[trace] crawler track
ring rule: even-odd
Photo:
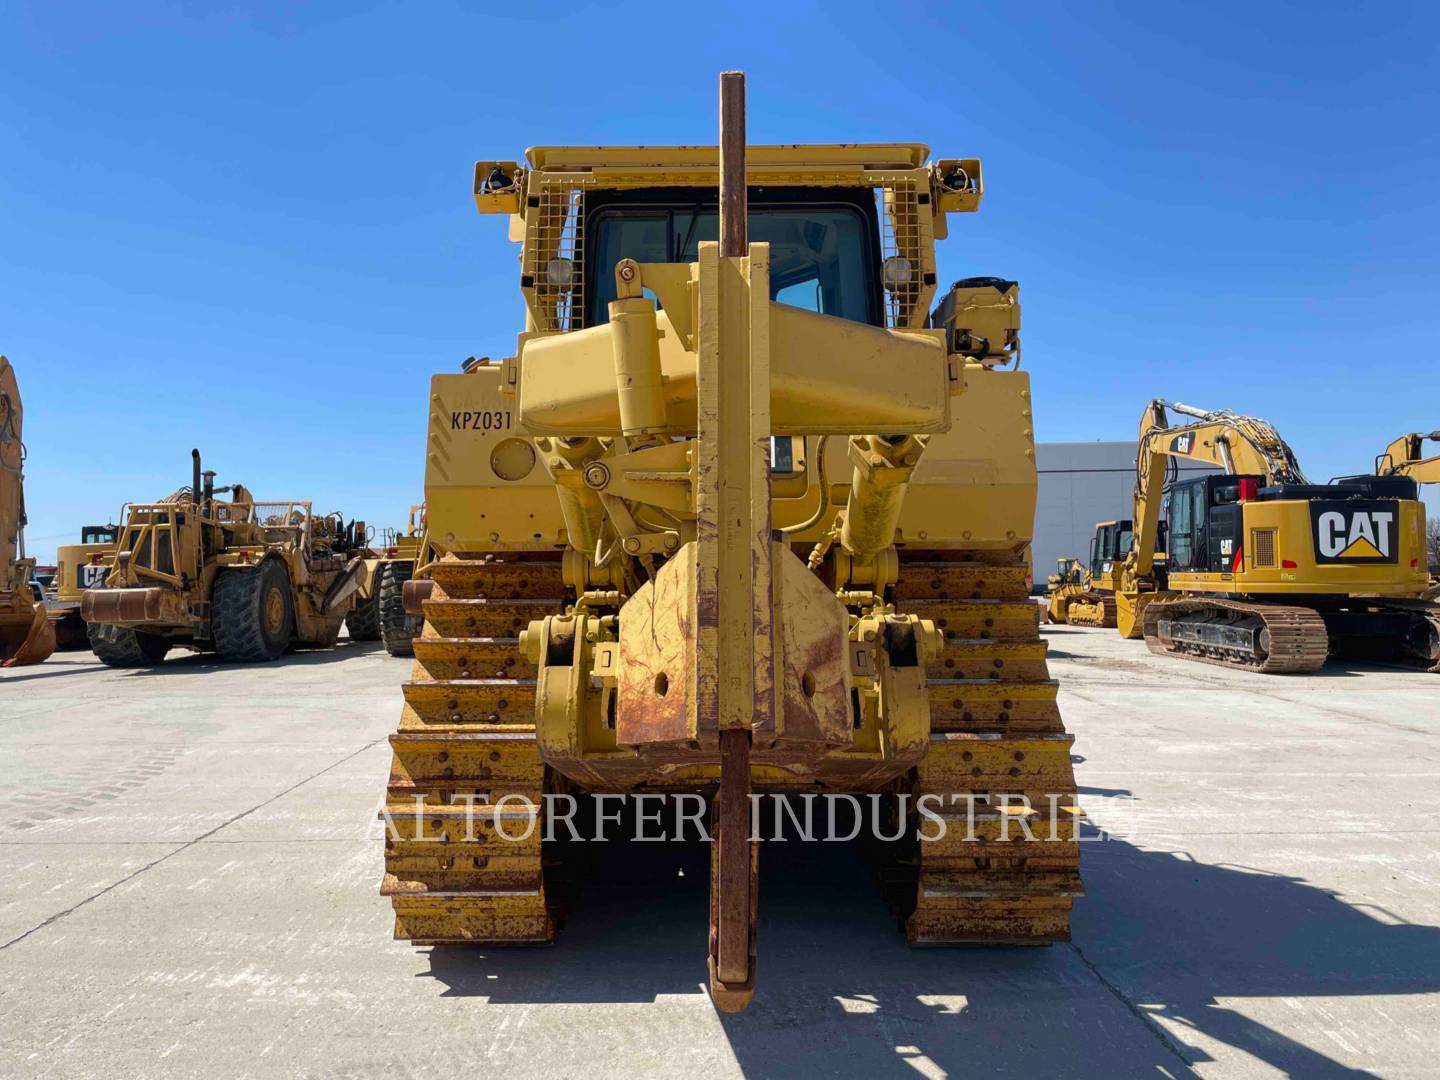
[[[1065,732],[1038,629],[1041,610],[1028,596],[1024,562],[957,552],[906,552],[893,594],[896,610],[934,620],[945,633],[944,651],[928,670],[931,717],[930,749],[916,771],[914,794],[940,794],[948,805],[945,840],[919,843],[914,865],[913,907],[905,921],[906,936],[913,945],[984,943],[1039,944],[1068,940],[1072,897],[1080,895],[1078,816],[1070,751],[1073,738]],[[967,840],[967,796],[1009,796],[1016,809],[1008,814],[978,801]],[[1027,796],[1034,811],[1020,812],[1018,796]]]
[[[564,608],[560,560],[528,556],[446,559],[432,566],[436,589],[428,601],[399,728],[391,738],[393,761],[387,800],[386,870],[382,890],[395,908],[395,937],[418,943],[546,944],[553,940],[558,917],[541,862],[542,821],[526,843],[507,842],[496,830],[519,835],[538,814],[547,775],[534,737],[535,670],[517,649],[517,634],[533,619]],[[1040,610],[1027,596],[1024,564],[927,553],[923,559],[906,558],[894,596],[897,609],[935,620],[946,633],[945,649],[928,670],[932,726],[929,751],[914,775],[913,793],[942,796],[949,825],[946,840],[921,844],[908,865],[907,939],[917,945],[1045,943],[1068,940],[1071,899],[1081,892],[1071,741],[1062,724],[1037,627]],[[1004,795],[1016,804],[1009,813],[980,801],[971,817],[967,798]],[[525,796],[537,809],[492,809],[506,795]],[[1021,795],[1035,808],[1023,813]]]
[[[1263,673],[1301,673],[1317,671],[1324,664],[1329,652],[1329,637],[1324,620],[1313,608],[1215,599],[1182,599],[1151,602],[1144,611],[1144,638],[1152,653]],[[1235,638],[1249,638],[1252,644],[1236,643]],[[1196,641],[1195,635],[1208,635],[1212,640]]]
[[[1105,593],[1092,591],[1072,600],[1066,609],[1066,622],[1073,625],[1113,628],[1117,627],[1117,606],[1113,593]]]
[[[1354,598],[1341,608],[1324,614],[1331,637],[1331,654],[1440,674],[1440,605],[1429,599]],[[1375,634],[1375,622],[1377,618],[1388,624],[1389,633]]]
[[[547,778],[535,737],[535,670],[517,649],[518,634],[531,620],[564,608],[560,555],[527,554],[446,558],[431,567],[436,589],[425,603],[423,633],[415,641],[413,677],[403,687],[405,703],[397,732],[390,738],[394,758],[385,801],[388,817],[382,894],[390,897],[395,914],[395,938],[416,943],[549,944],[556,930],[556,911],[546,892],[541,856],[541,796]],[[530,828],[528,840],[508,840]],[[523,796],[498,807],[506,795]]]

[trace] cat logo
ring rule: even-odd
[[[1171,452],[1177,453],[1182,455],[1189,454],[1193,448],[1195,441],[1195,432],[1191,431],[1179,434],[1171,440],[1170,447]]]
[[[1313,536],[1317,563],[1397,563],[1396,508],[1394,503],[1372,502],[1312,502],[1310,506]]]

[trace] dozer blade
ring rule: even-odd
[[[47,610],[43,604],[34,604],[31,612],[27,613],[23,607],[5,613],[0,620],[0,668],[40,664],[54,652],[56,645],[54,629],[47,616]]]

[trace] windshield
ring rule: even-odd
[[[808,310],[877,325],[881,324],[881,312],[874,272],[876,261],[872,220],[856,202],[834,203],[762,202],[752,201],[749,212],[749,241],[771,244],[770,290],[772,300]],[[620,259],[631,258],[639,262],[695,262],[699,242],[718,240],[718,214],[713,204],[697,202],[686,205],[624,204],[604,207],[592,215],[589,231],[591,259],[586,326],[608,322],[608,303],[616,298],[613,268]]]

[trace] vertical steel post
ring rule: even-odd
[[[755,444],[768,445],[768,248],[752,259],[748,244],[745,160],[745,84],[742,72],[724,72],[719,79],[719,251],[701,255],[702,313],[699,382],[700,489],[697,493],[698,582],[697,609],[713,626],[714,660],[706,659],[699,685],[700,709],[717,731],[720,765],[716,836],[711,875],[710,990],[716,1006],[725,1010],[744,1009],[753,994],[757,887],[757,849],[750,837],[750,756],[753,727],[761,717],[768,723],[775,706],[768,468]],[[763,296],[753,293],[757,277]]]
[[[746,124],[745,97],[745,77],[742,71],[721,72],[719,86],[720,107],[719,126],[720,177],[719,182],[719,222],[720,254],[721,258],[741,258],[748,254],[748,200],[745,175]]]

